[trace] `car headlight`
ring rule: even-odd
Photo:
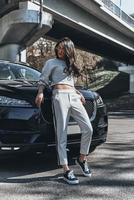
[[[24,100],[17,99],[4,96],[0,96],[0,106],[7,106],[22,107],[32,107],[32,105],[28,102]]]

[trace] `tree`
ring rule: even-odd
[[[43,66],[43,63],[51,57],[54,57],[54,49],[55,43],[52,41],[42,38],[41,38],[31,46],[27,48],[27,62],[34,67],[39,69],[41,70]]]

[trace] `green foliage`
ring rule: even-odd
[[[118,71],[114,71],[104,70],[100,69],[102,70],[96,70],[98,71],[94,72],[94,81],[90,83],[90,88],[95,91],[96,91],[101,88],[106,86],[108,84],[117,76],[118,76],[119,72]]]

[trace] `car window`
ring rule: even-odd
[[[2,65],[1,67],[0,65],[0,79],[5,79],[10,80],[15,78],[15,77],[11,70],[9,69],[11,68],[6,65]]]
[[[8,63],[10,64],[0,63],[0,79],[10,80],[23,79],[30,81],[38,81],[40,76],[40,72],[34,69],[27,66],[23,66],[23,65]]]
[[[20,69],[20,73],[24,79],[29,80],[34,80],[32,81],[37,80],[38,80],[39,77],[38,74],[36,74],[33,70],[29,70],[22,68]]]

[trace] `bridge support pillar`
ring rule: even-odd
[[[21,62],[26,62],[26,49],[22,50],[21,51],[21,46],[18,44],[5,44],[7,45],[0,46],[0,59],[4,60],[8,60],[12,62],[16,62],[14,61]]]
[[[19,61],[19,57],[20,45],[16,44],[7,44],[0,46],[0,59],[7,60],[14,62],[15,61]]]
[[[132,94],[134,94],[134,66],[130,65],[129,66],[124,65],[120,67],[119,66],[119,71],[121,71],[129,74],[130,75],[130,79],[128,80],[130,80],[129,85],[129,92]]]
[[[15,9],[10,12],[9,12],[0,18],[0,59],[9,60],[13,62],[16,61],[23,61],[26,59],[25,56],[25,52],[20,52],[26,48],[26,47],[31,45],[41,37],[45,35],[52,27],[53,23],[53,17],[51,14],[44,11],[42,5],[37,5],[32,2],[27,0],[23,1],[19,1],[19,5],[18,9]]]
[[[24,62],[26,63],[27,59],[26,61],[26,49],[24,49],[24,50],[20,52],[20,56],[19,61]]]

